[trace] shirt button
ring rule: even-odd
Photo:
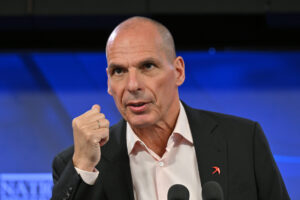
[[[164,166],[164,162],[160,161],[159,164],[160,167],[163,167]]]

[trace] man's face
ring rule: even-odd
[[[163,47],[161,38],[156,31],[144,29],[142,33],[132,31],[124,32],[116,36],[108,46],[107,51],[107,60],[108,66],[107,70],[108,80],[108,91],[113,97],[117,107],[123,118],[129,122],[134,127],[144,127],[154,125],[161,122],[166,121],[175,114],[176,115],[179,109],[178,104],[179,97],[177,87],[183,83],[184,79],[184,64],[181,57],[171,59],[166,55],[166,51]]]

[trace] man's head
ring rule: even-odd
[[[184,60],[180,57],[176,57],[174,42],[171,34],[166,27],[159,23],[148,18],[140,17],[134,17],[126,20],[116,27],[109,37],[106,48],[108,84],[108,93],[113,96],[115,102],[118,109],[124,118],[134,127],[145,127],[155,125],[158,123],[167,123],[177,117],[179,109],[179,100],[178,87],[183,83],[185,78],[184,67]]]

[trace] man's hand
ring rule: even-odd
[[[92,109],[81,115],[75,118],[72,122],[74,142],[74,147],[73,162],[74,166],[82,170],[89,171],[94,171],[97,164],[100,160],[101,156],[100,146],[101,147],[108,142],[109,136],[109,121],[105,117],[103,113],[100,113],[100,106],[96,104],[92,106]]]

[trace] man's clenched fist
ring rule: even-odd
[[[103,113],[100,113],[100,106],[96,104],[92,106],[92,109],[77,117],[72,121],[73,132],[74,142],[74,147],[73,162],[74,166],[80,169],[87,171],[94,171],[97,164],[100,161],[101,155],[100,147],[107,143],[109,136],[109,121],[105,117]]]

